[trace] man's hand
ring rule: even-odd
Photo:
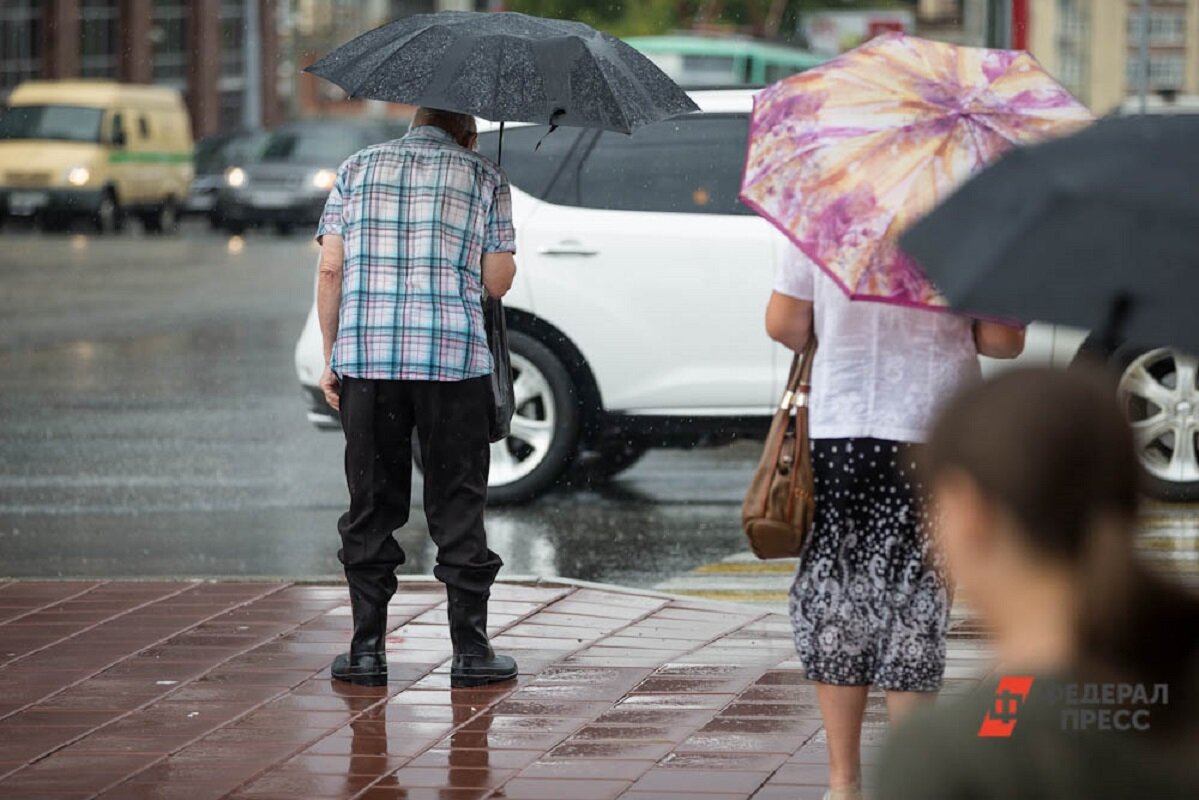
[[[328,365],[326,365],[319,381],[319,385],[329,406],[335,410],[339,411],[341,386],[339,379],[332,371]]]
[[[482,279],[488,295],[497,299],[501,298],[511,289],[516,273],[516,266],[513,254],[507,252],[485,253],[482,258]]]

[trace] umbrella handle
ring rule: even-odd
[[[502,165],[502,157],[503,139],[505,124],[505,122],[501,120],[499,124],[499,129],[497,149],[497,165]]]

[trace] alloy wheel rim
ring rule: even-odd
[[[1158,348],[1141,355],[1126,368],[1119,383],[1118,396],[1132,426],[1138,454],[1143,465],[1152,476],[1161,480],[1178,483],[1199,481],[1199,362],[1198,358],[1167,348]]]
[[[491,445],[490,486],[504,486],[517,482],[532,473],[545,459],[553,442],[556,417],[555,399],[547,377],[530,361],[517,353],[510,353],[514,379],[515,411],[512,419],[509,437]]]

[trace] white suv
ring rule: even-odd
[[[737,200],[753,94],[750,90],[694,92],[700,112],[639,130],[633,135],[565,128],[546,135],[544,127],[506,126],[502,163],[512,183],[519,267],[516,283],[506,300],[518,408],[510,439],[493,446],[490,499],[497,504],[527,501],[561,481],[587,482],[607,478],[631,466],[648,448],[714,445],[764,434],[790,362],[790,354],[767,339],[762,321],[777,262],[790,243]],[[314,307],[296,349],[297,372],[311,402],[310,420],[324,427],[339,427],[316,387],[322,364],[320,336]],[[1068,364],[1081,342],[1080,334],[1036,325],[1023,360]],[[481,133],[480,150],[494,159],[498,137],[493,126]]]

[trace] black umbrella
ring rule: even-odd
[[[1171,345],[1199,353],[1199,116],[1108,118],[1070,137],[1013,151],[972,180],[901,237],[901,245],[920,265],[954,307],[976,315],[1045,321],[1097,330],[1109,345],[1121,340],[1144,346]]]
[[[467,113],[496,122],[512,121],[606,129],[628,133],[641,126],[698,109],[683,90],[643,55],[622,41],[579,22],[539,18],[517,13],[442,12],[412,16],[392,22],[359,36],[326,56],[305,70],[339,85],[352,97],[391,101]]]

